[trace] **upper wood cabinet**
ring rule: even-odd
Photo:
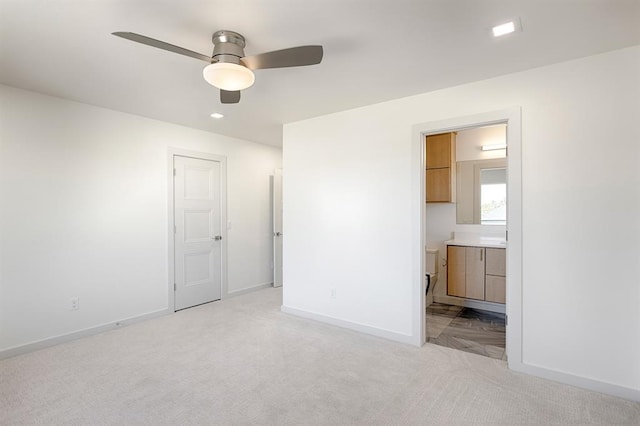
[[[455,133],[443,133],[445,134],[430,135],[426,137],[426,168],[429,169],[450,167],[453,160],[455,163]]]
[[[451,203],[455,202],[456,178],[455,142],[456,138],[456,134],[453,132],[426,136],[426,202],[444,202]]]
[[[426,203],[445,202],[451,202],[451,176],[449,168],[441,168],[437,169],[426,169]]]

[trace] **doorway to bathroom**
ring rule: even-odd
[[[429,287],[426,292],[426,342],[499,359],[506,359],[505,293],[507,202],[507,161],[506,124],[500,123],[425,136],[426,178],[426,270]]]
[[[421,137],[423,209],[420,250],[425,280],[422,290],[423,304],[421,314],[424,342],[434,344],[498,359],[519,361],[521,357],[520,303],[521,281],[519,277],[521,268],[520,163],[519,107],[514,109],[416,126],[417,133]]]

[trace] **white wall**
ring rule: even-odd
[[[340,321],[344,324],[391,332],[399,339],[419,333],[412,326],[413,299],[423,296],[412,292],[412,233],[419,225],[419,208],[412,204],[412,125],[522,106],[522,189],[523,293],[522,360],[523,364],[629,390],[637,399],[640,386],[640,177],[640,126],[640,46],[635,47],[286,125],[284,131],[284,309]],[[338,290],[336,299],[330,298],[330,288]]]
[[[280,149],[7,87],[0,85],[0,178],[0,260],[0,350],[6,349],[168,308],[168,271],[168,148],[173,147],[227,156],[227,212],[233,228],[228,231],[228,284],[230,293],[272,282],[272,249],[269,175],[282,164]],[[80,310],[69,311],[69,299],[74,296],[80,297]]]

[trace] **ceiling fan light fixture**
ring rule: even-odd
[[[225,62],[218,62],[211,64],[204,68],[203,73],[204,79],[210,84],[220,89],[228,91],[234,91],[243,90],[253,85],[255,78],[254,73],[249,69],[241,65]]]

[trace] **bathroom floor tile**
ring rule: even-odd
[[[445,334],[442,334],[438,337],[433,339],[429,339],[429,343],[433,343],[438,345],[473,353],[485,356],[489,356],[484,346],[476,342],[453,336]]]
[[[489,345],[485,345],[484,347],[489,357],[497,359],[505,359],[504,357],[506,352],[504,347],[498,347]]]
[[[453,318],[457,317],[460,313],[465,308],[460,306],[440,304],[438,303],[432,303],[427,309],[427,313],[435,316]]]
[[[451,324],[440,334],[444,334],[463,339],[473,341],[482,345],[490,345],[500,347],[505,347],[505,333],[499,331],[483,329],[477,326],[473,327],[468,326],[466,321],[458,322],[458,317],[451,322]]]
[[[450,324],[454,318],[437,316],[428,314],[426,317],[427,336],[435,338],[439,336]]]
[[[427,342],[453,348],[497,359],[506,359],[505,346],[505,315],[476,309],[440,304],[431,304],[427,309],[426,319],[427,323]]]

